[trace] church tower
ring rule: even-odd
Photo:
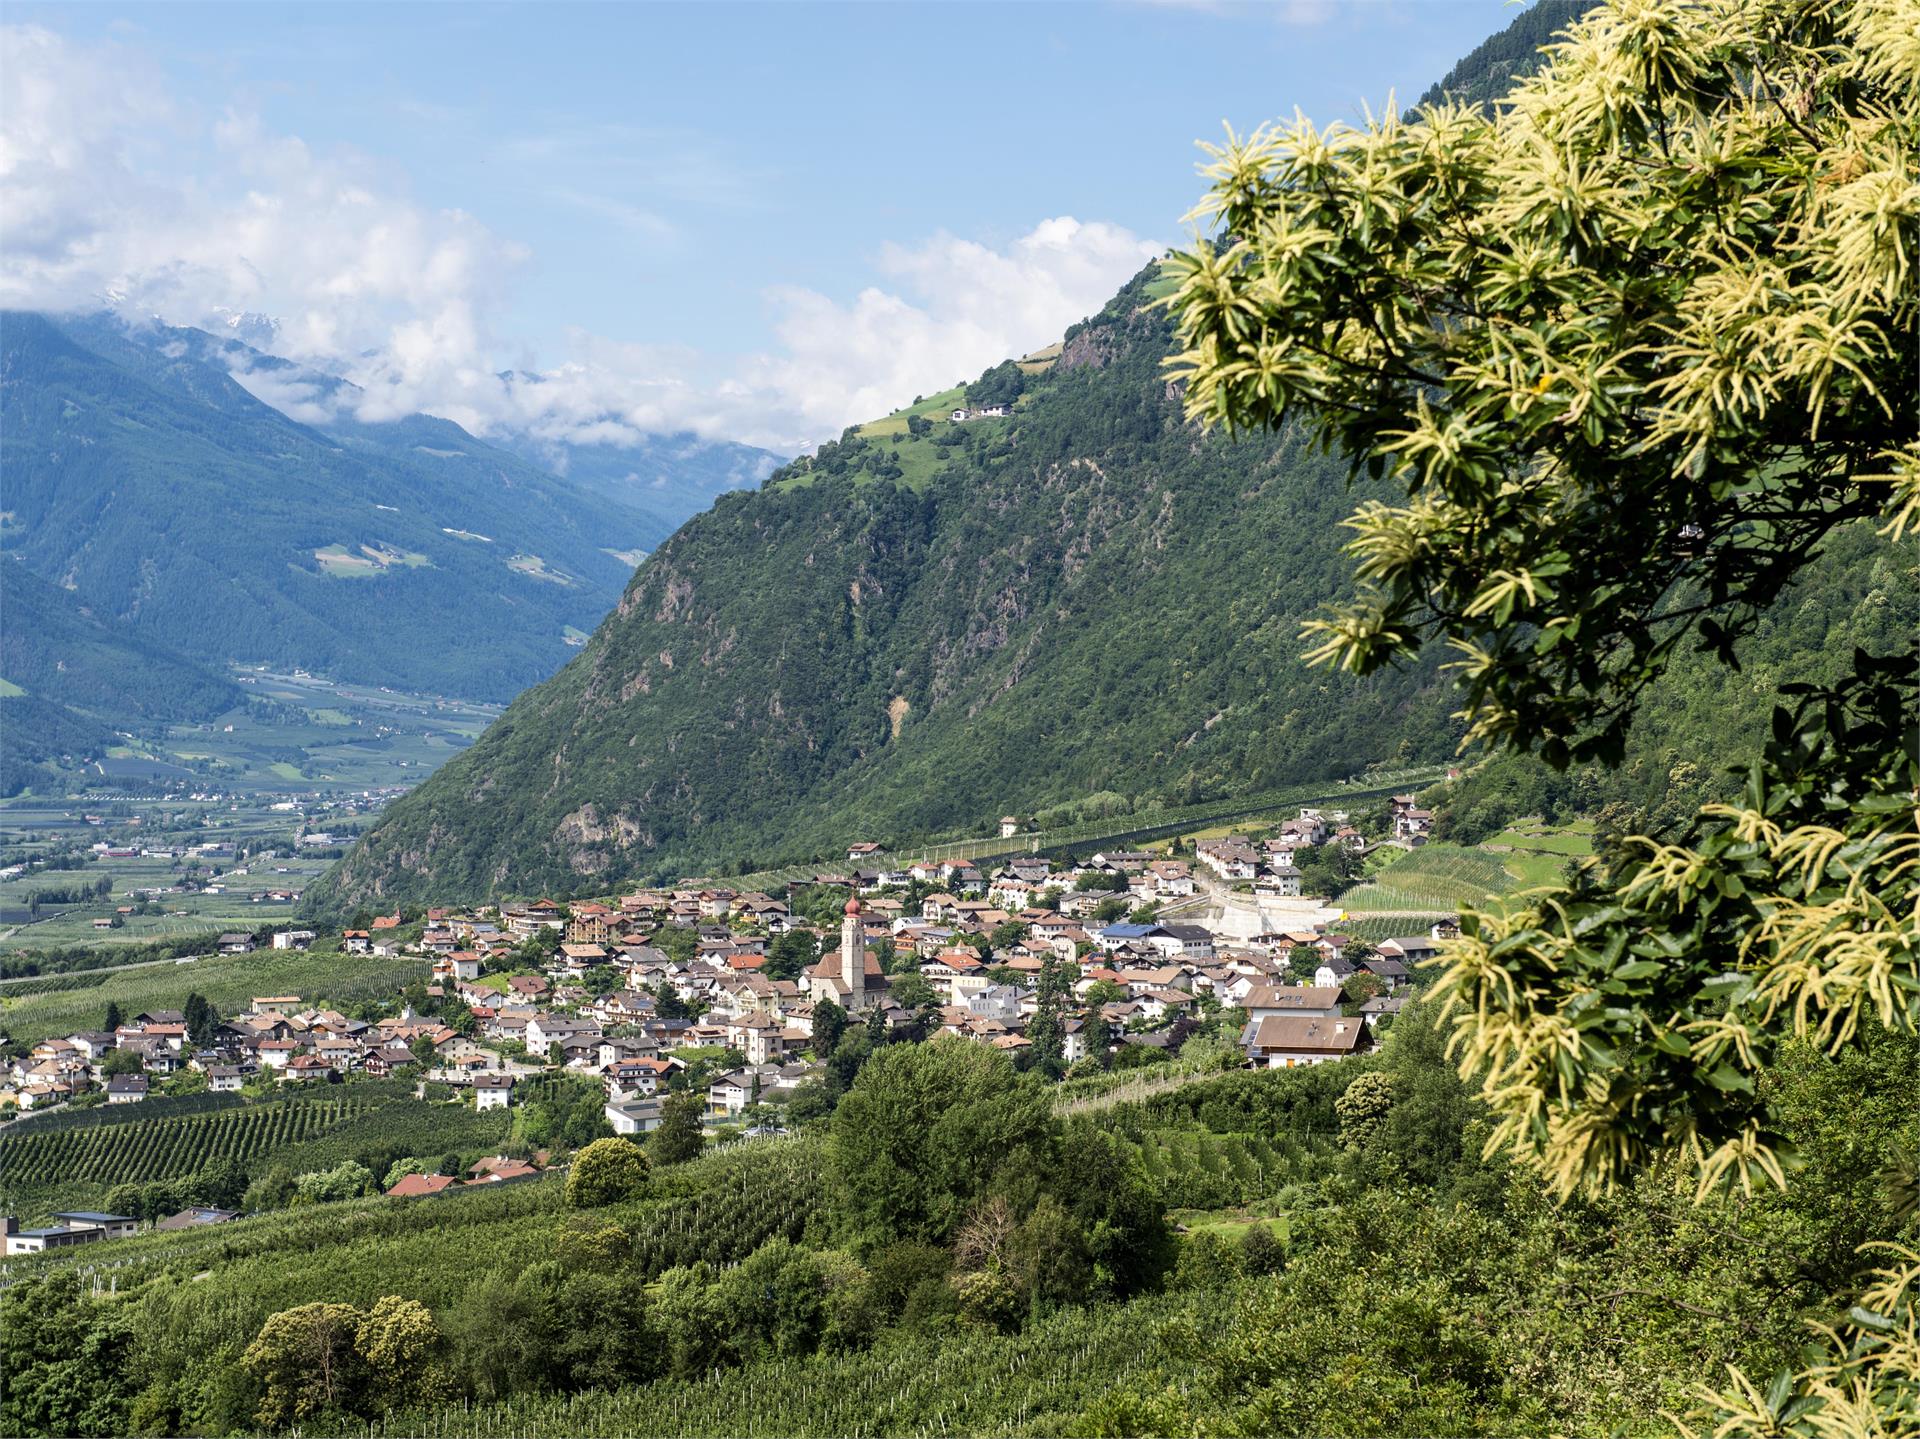
[[[866,939],[861,906],[857,897],[850,899],[845,907],[841,939],[841,975],[846,991],[845,1005],[850,1014],[861,1014],[865,1008]]]

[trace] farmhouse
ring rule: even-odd
[[[137,1230],[137,1221],[132,1217],[85,1211],[56,1214],[54,1218],[65,1222],[51,1227],[22,1229],[17,1219],[10,1216],[4,1220],[5,1254],[10,1255],[36,1253],[114,1238],[129,1237]]]
[[[439,1175],[410,1174],[405,1176],[385,1192],[388,1197],[410,1198],[438,1195],[458,1182],[451,1176]]]
[[[1253,1067],[1275,1068],[1313,1065],[1358,1054],[1366,1041],[1366,1025],[1360,1018],[1278,1015],[1250,1023],[1245,1047]]]

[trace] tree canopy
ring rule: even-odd
[[[1303,120],[1228,142],[1209,171],[1221,240],[1176,257],[1187,413],[1218,426],[1276,425],[1295,414],[1367,468],[1402,481],[1406,503],[1367,502],[1352,519],[1359,596],[1310,626],[1321,661],[1365,673],[1407,658],[1433,636],[1454,649],[1472,737],[1565,762],[1617,755],[1641,692],[1689,642],[1736,664],[1734,645],[1836,527],[1878,516],[1896,536],[1920,513],[1920,444],[1915,431],[1920,60],[1911,4],[1733,0],[1657,5],[1617,0],[1579,22],[1493,116],[1456,104],[1322,132]],[[1469,924],[1447,974],[1470,1063],[1486,1067],[1503,1143],[1541,1155],[1562,1192],[1680,1145],[1709,1181],[1783,1175],[1752,1079],[1787,1032],[1844,1044],[1866,1016],[1911,1027],[1920,985],[1914,925],[1899,913],[1916,865],[1910,795],[1920,771],[1900,725],[1914,695],[1910,660],[1861,655],[1848,682],[1821,693],[1785,688],[1770,747],[1737,805],[1708,807],[1690,844],[1638,843],[1629,861],[1547,902]]]
[[[921,1044],[889,1046],[868,1061],[838,1106],[832,1132],[834,1161],[854,1222],[868,1240],[945,1240],[998,1165],[1017,1150],[1040,1141],[1048,1129],[1045,1099],[1017,1079],[1004,1053],[948,1036]]]
[[[638,1146],[625,1138],[600,1138],[589,1144],[575,1156],[566,1181],[566,1202],[570,1208],[601,1207],[639,1194],[648,1182],[649,1166],[646,1156]]]
[[[1913,268],[1920,239],[1920,7],[1908,0],[1608,0],[1566,31],[1543,68],[1490,113],[1452,102],[1324,131],[1301,119],[1220,146],[1199,214],[1219,232],[1175,260],[1186,413],[1231,430],[1300,422],[1406,492],[1404,502],[1366,501],[1350,521],[1359,593],[1308,628],[1317,661],[1365,675],[1408,660],[1434,639],[1451,649],[1470,740],[1539,755],[1552,765],[1616,760],[1646,687],[1688,647],[1737,670],[1739,642],[1837,530],[1866,521],[1898,540],[1920,519],[1920,291]],[[1762,1079],[1795,1037],[1836,1053],[1876,1024],[1911,1033],[1920,1019],[1915,668],[1907,655],[1855,654],[1851,674],[1833,686],[1781,685],[1769,743],[1734,803],[1704,805],[1683,836],[1633,839],[1568,885],[1496,914],[1465,915],[1438,988],[1455,1013],[1454,1046],[1499,1119],[1492,1143],[1536,1164],[1558,1193],[1613,1187],[1635,1167],[1669,1156],[1694,1169],[1702,1195],[1724,1183],[1785,1185],[1793,1161]],[[1751,1396],[1773,1423],[1796,1390],[1784,1380],[1779,1395]],[[1913,1308],[1891,1280],[1882,1317]]]

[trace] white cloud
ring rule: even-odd
[[[796,449],[1054,339],[1066,326],[1096,310],[1157,248],[1117,226],[1059,216],[998,247],[942,234],[920,244],[883,246],[874,263],[881,281],[845,303],[806,287],[773,284],[765,291],[779,347],[734,363],[679,346],[625,342],[576,328],[563,357],[501,375],[498,317],[527,251],[465,213],[423,205],[374,158],[271,133],[245,111],[204,116],[170,97],[164,79],[134,51],[75,46],[43,27],[0,27],[0,306],[86,310],[111,301],[128,313],[234,333],[235,313],[271,314],[277,326],[250,325],[245,338],[359,387],[329,391],[265,369],[240,377],[253,393],[302,420],[319,421],[345,399],[368,421],[427,411],[482,433],[509,428],[584,444],[681,431]],[[549,200],[602,213],[637,234],[672,240],[673,219],[625,194],[665,196],[716,180],[687,137],[589,133],[521,141],[508,158],[549,173]],[[587,185],[590,162],[615,151],[627,157],[602,188]]]
[[[759,360],[749,372],[750,383],[777,394],[816,439],[977,374],[994,364],[1047,344],[1071,324],[1098,310],[1117,287],[1156,254],[1159,247],[1116,226],[1057,216],[1001,249],[942,235],[919,247],[887,246],[879,266],[906,294],[867,288],[849,305],[808,290],[788,287],[772,291],[784,353]]]

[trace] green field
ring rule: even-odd
[[[1485,842],[1485,847],[1496,850],[1503,848],[1571,857],[1592,855],[1593,851],[1593,823],[1587,819],[1556,826],[1534,819],[1519,822]]]
[[[135,892],[178,886],[188,872],[187,862],[163,858],[99,859],[82,870],[37,872],[0,883],[0,911],[16,917],[0,930],[0,951],[90,944],[126,944],[254,928],[291,919],[295,903],[254,897],[276,890],[299,892],[325,869],[328,861],[298,855],[286,858],[258,857],[229,869],[213,881],[223,893],[193,892],[160,895],[161,915],[124,915],[121,927],[105,931],[94,928],[93,920],[113,915],[115,908],[133,903]],[[32,893],[70,884],[96,882],[103,877],[112,883],[109,896],[80,905],[43,905],[38,918],[24,916]],[[204,862],[198,872],[204,878],[211,874],[212,865]]]
[[[87,989],[36,993],[13,999],[9,988],[0,985],[0,1025],[15,1042],[28,1044],[100,1025],[108,1002],[116,1002],[127,1017],[151,1009],[182,1009],[188,994],[198,992],[223,1013],[243,1008],[254,995],[297,994],[311,1001],[323,1000],[340,1007],[368,998],[389,996],[428,973],[427,961],[326,953],[306,954],[289,951],[261,951],[246,955],[211,956],[189,962],[146,964],[112,972],[99,983]]]
[[[1150,301],[1162,300],[1174,293],[1178,286],[1178,276],[1170,264],[1163,260],[1159,274],[1145,286],[1145,297]]]
[[[500,706],[243,668],[235,676],[250,697],[271,702],[277,709],[269,718],[241,708],[206,723],[173,725],[140,738],[122,737],[114,757],[152,760],[185,768],[188,782],[271,796],[311,795],[327,787],[362,789],[410,785],[477,737],[500,711]],[[40,794],[0,802],[0,828],[11,826],[16,809],[46,806],[52,796]],[[101,790],[101,774],[92,766],[71,776],[67,793],[78,795]]]
[[[1350,912],[1389,911],[1399,913],[1448,913],[1518,888],[1521,881],[1508,870],[1503,858],[1480,849],[1434,843],[1391,860],[1366,881],[1341,895],[1336,903]]]
[[[932,434],[916,437],[908,433],[908,417],[916,416],[933,421],[935,434],[952,424],[948,416],[953,409],[965,402],[965,387],[961,386],[927,397],[918,403],[901,409],[881,419],[859,427],[859,433],[866,438],[886,442],[890,450],[896,453],[903,473],[901,482],[915,489],[923,489],[947,464],[946,452],[932,443]]]
[[[529,577],[562,586],[571,587],[576,583],[572,577],[550,567],[540,556],[522,553],[510,557],[507,562],[509,569]]]
[[[1257,1226],[1263,1226],[1284,1245],[1290,1241],[1292,1229],[1291,1215],[1272,1202],[1216,1209],[1168,1209],[1168,1221],[1188,1233],[1208,1233],[1219,1239],[1238,1244],[1248,1231]]]
[[[361,544],[351,548],[343,543],[315,549],[314,557],[323,573],[336,578],[368,578],[393,568],[430,567],[431,563],[426,554],[396,549],[390,546]]]
[[[856,432],[860,437],[883,445],[896,457],[902,472],[901,483],[917,490],[922,489],[947,465],[947,452],[933,443],[933,436],[953,426],[948,414],[965,402],[965,386],[956,386],[899,409],[882,418],[857,427]],[[936,427],[929,435],[910,435],[908,422],[913,417],[928,419]],[[811,483],[812,476],[802,474],[788,478],[782,484],[798,487]],[[970,422],[991,425],[993,421]]]
[[[950,389],[924,398],[911,405],[903,407],[878,420],[872,421],[858,427],[858,433],[869,438],[907,437],[909,417],[918,417],[945,423],[951,411],[965,403],[965,386],[956,386]]]
[[[1052,367],[1064,350],[1064,341],[1056,341],[1049,345],[1021,357],[1016,363],[1022,372],[1030,375],[1044,372]]]

